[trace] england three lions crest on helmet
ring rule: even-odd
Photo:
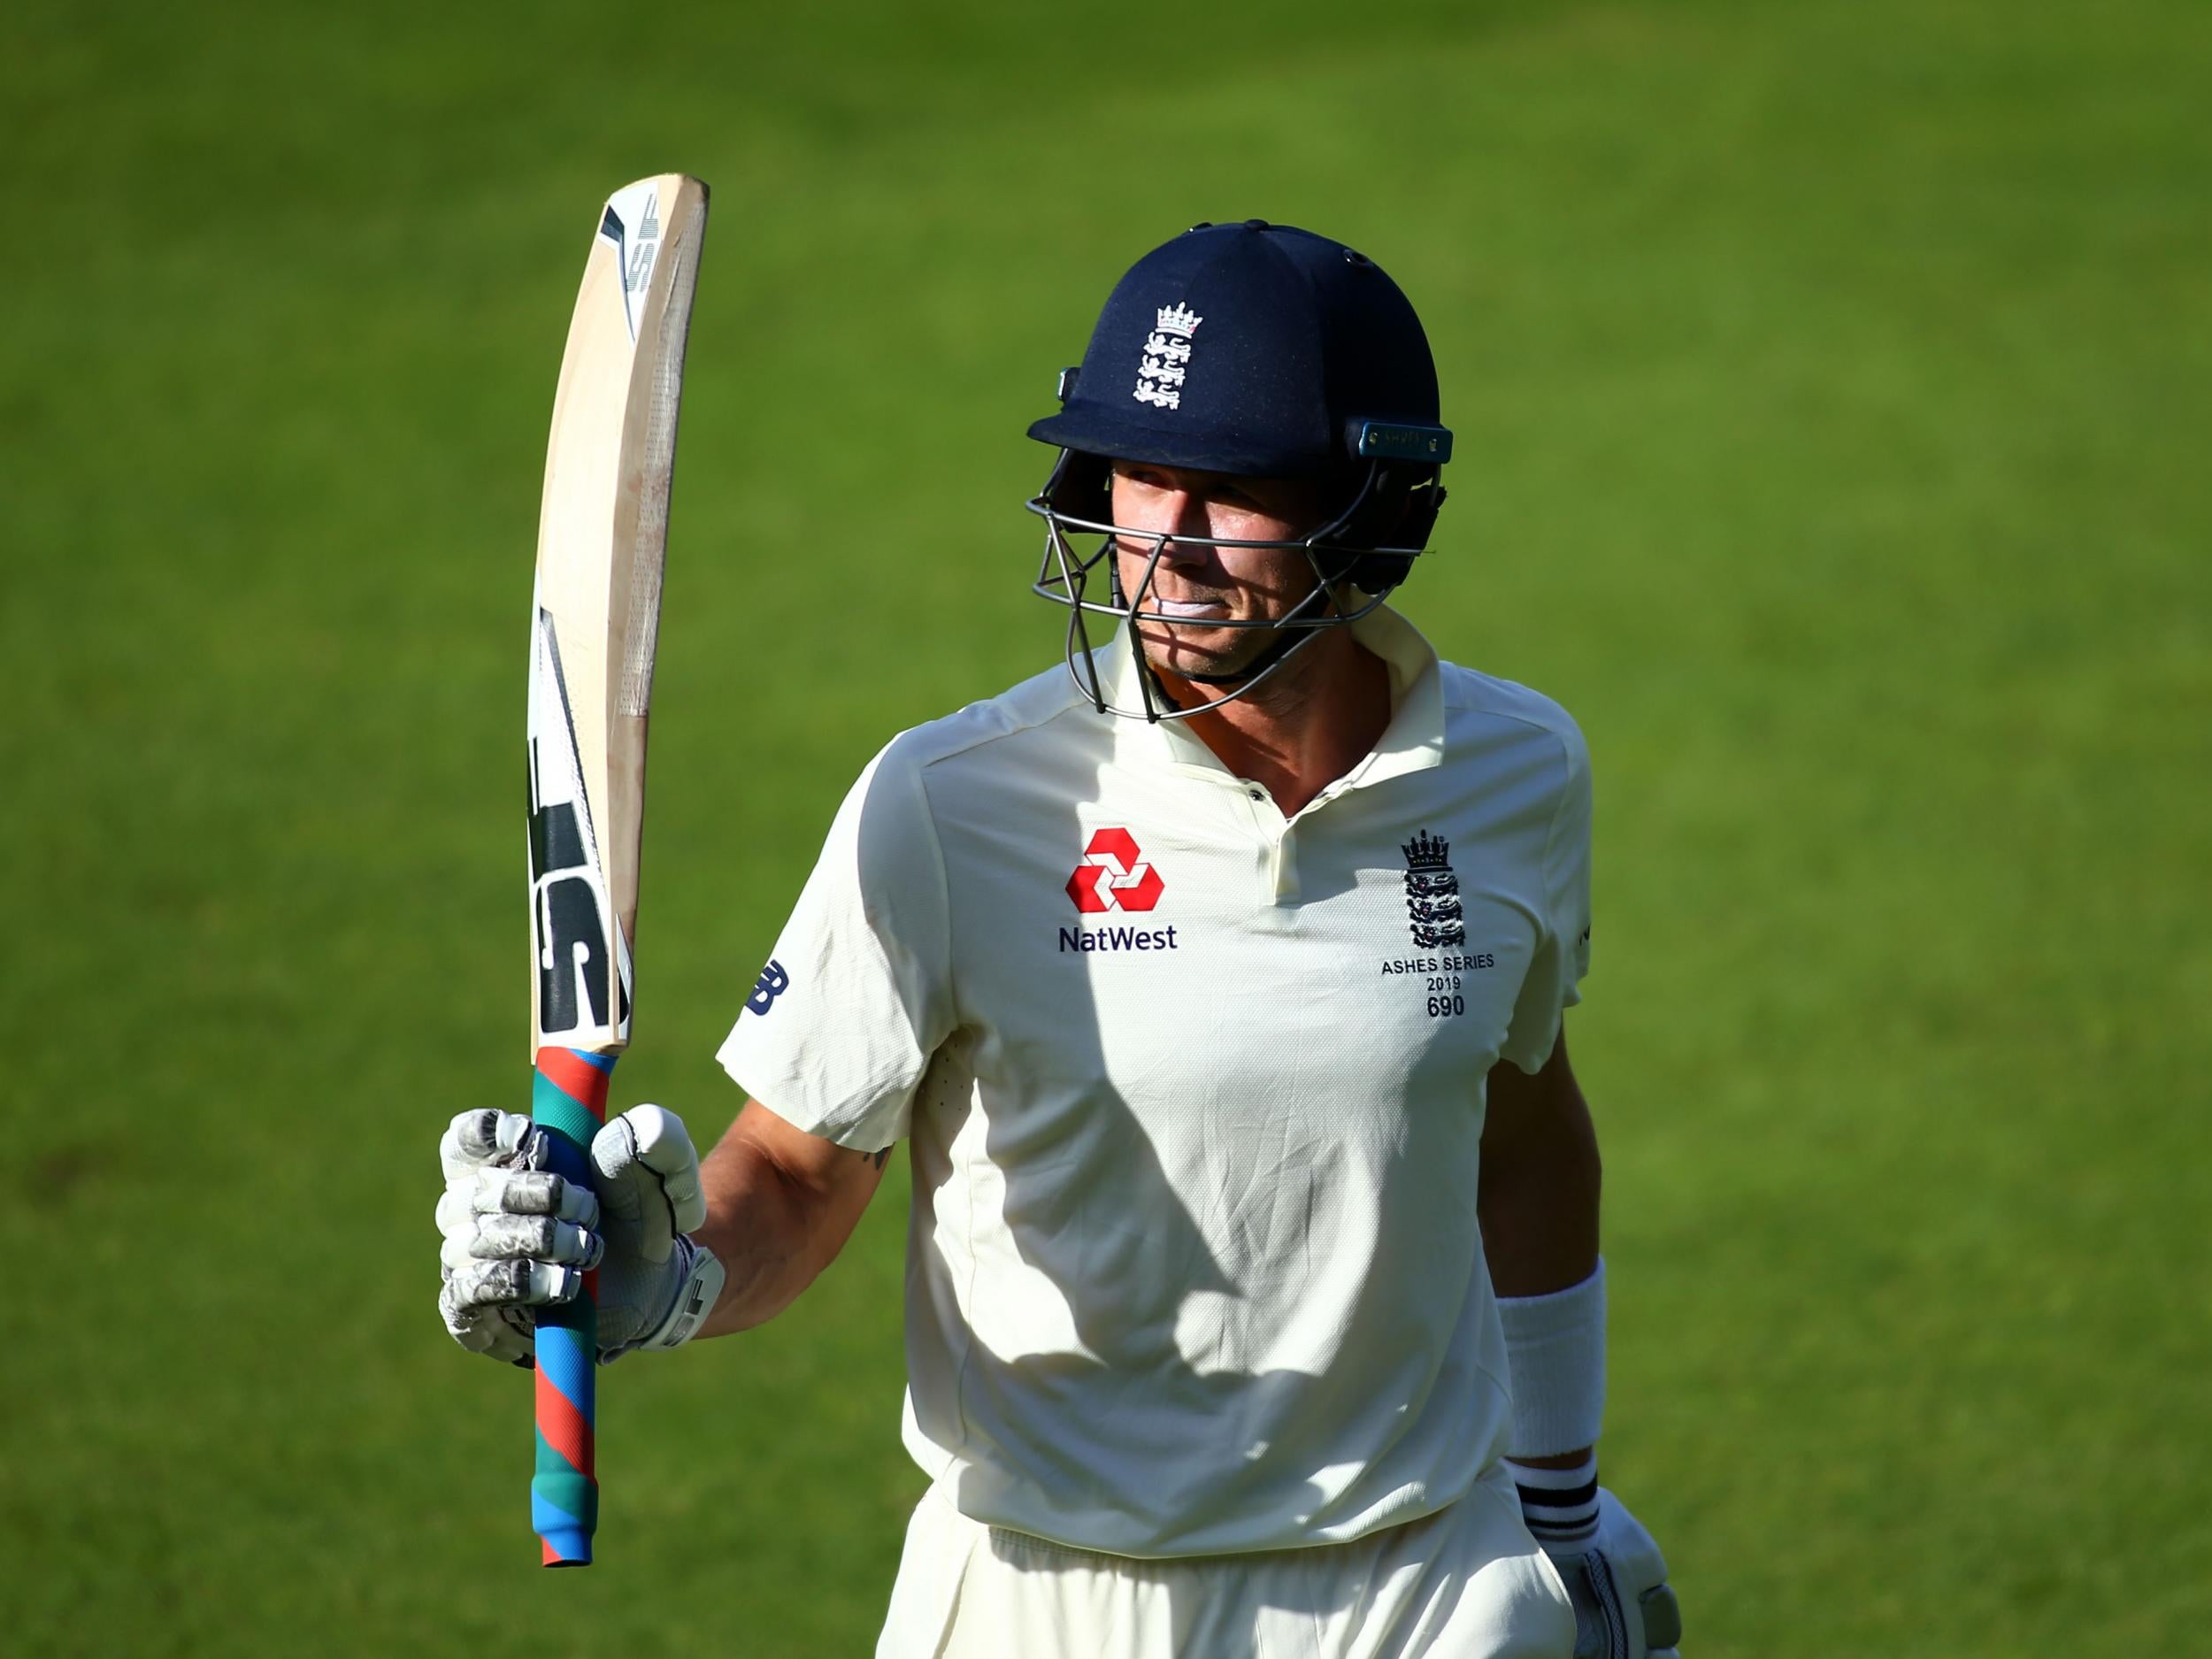
[[[1193,349],[1192,339],[1202,318],[1181,304],[1156,310],[1156,326],[1143,342],[1138,380],[1133,395],[1137,400],[1164,409],[1178,409]]]

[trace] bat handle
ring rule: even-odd
[[[549,1567],[589,1565],[597,1517],[598,1493],[595,1472],[596,1271],[586,1274],[583,1293],[571,1302],[539,1310],[535,1340],[535,1463],[531,1486],[533,1525],[541,1540],[543,1563]],[[617,1056],[548,1046],[536,1053],[532,1117],[549,1136],[550,1170],[566,1179],[593,1185],[588,1144],[604,1121],[609,1082]]]

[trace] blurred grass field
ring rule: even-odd
[[[596,201],[627,177],[680,167],[715,187],[691,360],[657,695],[637,1039],[618,1092],[675,1103],[710,1140],[738,1102],[710,1060],[856,767],[885,737],[1048,664],[1058,622],[1025,594],[1043,451],[1021,438],[1125,265],[1189,222],[1259,215],[1340,235],[1392,269],[1430,325],[1459,442],[1445,524],[1403,603],[1447,653],[1561,696],[1589,734],[1599,789],[1597,956],[1573,1043],[1606,1140],[1615,1317],[1609,1477],[1667,1547],[1698,1659],[1751,1655],[2202,1654],[2212,1614],[2205,1224],[2211,746],[2212,10],[2193,4],[1609,4],[1024,6],[154,8],[35,3],[0,24],[0,168],[19,229],[0,324],[5,525],[0,853],[15,898],[1,965],[0,1237],[16,1309],[0,1372],[0,1651],[27,1655],[854,1655],[872,1643],[918,1479],[897,1446],[902,1180],[810,1298],[763,1333],[617,1367],[604,1382],[601,1567],[545,1576],[526,1527],[527,1386],[450,1349],[434,1311],[433,1139],[456,1109],[525,1100],[520,722],[526,592],[552,380]]]

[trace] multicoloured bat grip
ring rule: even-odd
[[[597,1516],[595,1443],[595,1420],[596,1271],[586,1274],[583,1294],[569,1303],[540,1309],[535,1334],[535,1463],[532,1487],[533,1526],[541,1540],[543,1564],[550,1567],[589,1565]],[[532,1116],[549,1139],[549,1169],[568,1180],[592,1185],[588,1145],[604,1119],[609,1084],[616,1056],[549,1046],[537,1050]]]

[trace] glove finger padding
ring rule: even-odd
[[[580,1268],[528,1259],[472,1260],[451,1269],[442,1294],[442,1304],[459,1311],[494,1307],[527,1308],[572,1301],[581,1290],[585,1273]]]
[[[547,1156],[547,1138],[527,1116],[488,1110],[458,1113],[442,1135],[439,1151],[447,1186],[435,1208],[442,1241],[440,1310],[449,1334],[463,1348],[516,1365],[533,1363],[535,1306],[570,1300],[581,1289],[584,1267],[598,1259],[597,1210],[588,1191],[542,1172]]]
[[[450,1272],[472,1262],[528,1259],[594,1268],[604,1252],[601,1239],[589,1226],[598,1220],[599,1208],[589,1191],[551,1174],[463,1164],[439,1200],[434,1215],[443,1239],[440,1262]]]
[[[449,1184],[458,1176],[488,1166],[520,1170],[543,1169],[547,1161],[547,1143],[544,1134],[528,1116],[489,1110],[458,1113],[449,1124],[440,1144],[441,1160]]]
[[[493,1187],[512,1182],[554,1183],[566,1189],[565,1193],[544,1193],[541,1189],[524,1192],[519,1203],[503,1201],[509,1196],[465,1182],[449,1187],[438,1200],[434,1212],[436,1225],[448,1241],[470,1240],[480,1225],[492,1219],[540,1220],[565,1225],[582,1233],[592,1233],[597,1231],[598,1206],[589,1194],[554,1176],[511,1176],[500,1171],[488,1171]]]
[[[464,1348],[509,1363],[526,1366],[534,1363],[534,1317],[525,1309],[493,1306],[462,1307],[454,1301],[449,1279],[440,1297],[441,1310],[449,1334]]]
[[[482,1167],[449,1182],[448,1193],[460,1198],[472,1213],[551,1217],[590,1230],[597,1225],[600,1208],[594,1194],[587,1187],[548,1172]]]
[[[447,1232],[441,1251],[442,1266],[456,1272],[473,1263],[529,1261],[543,1265],[572,1265],[586,1271],[597,1267],[604,1253],[602,1237],[546,1216],[472,1215],[462,1217],[458,1225]]]
[[[614,1247],[657,1265],[669,1261],[676,1236],[701,1226],[705,1222],[705,1205],[697,1154],[681,1118],[656,1105],[643,1104],[625,1111],[598,1132],[591,1145],[591,1157],[597,1171],[603,1228]]]
[[[720,1263],[685,1234],[705,1225],[706,1206],[697,1152],[680,1118],[656,1105],[642,1104],[620,1114],[595,1135],[591,1146],[608,1256],[599,1272],[600,1334],[603,1361],[640,1346],[673,1347],[688,1339],[711,1310],[725,1279]]]

